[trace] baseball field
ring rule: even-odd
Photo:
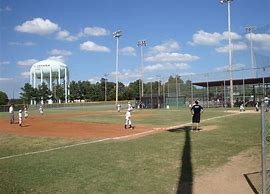
[[[97,104],[92,106],[82,107],[57,108],[45,109],[43,115],[39,114],[37,109],[31,109],[29,118],[23,120],[22,128],[17,124],[9,124],[9,113],[0,113],[0,193],[123,193],[181,193],[185,194],[220,193],[252,193],[260,188],[258,178],[254,179],[250,176],[260,172],[260,148],[261,144],[260,119],[260,114],[250,109],[241,114],[237,109],[228,111],[224,109],[213,108],[205,110],[202,115],[199,133],[191,130],[191,115],[189,109],[185,108],[178,109],[136,110],[132,111],[132,122],[135,127],[134,129],[124,129],[124,116],[126,108],[123,104],[121,112],[117,112],[113,106],[105,106]],[[270,117],[267,113],[268,129]]]

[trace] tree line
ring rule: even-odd
[[[69,85],[69,93],[68,98],[71,102],[76,100],[93,101],[111,101],[115,100],[116,86],[115,82],[111,82],[104,78],[101,78],[101,80],[95,83],[91,83],[90,81],[71,81]],[[52,99],[54,102],[65,101],[65,96],[64,85],[56,85],[58,84],[52,86],[52,92],[44,82],[36,88],[32,88],[34,87],[27,82],[21,89],[20,97],[24,102],[26,104],[30,104],[31,100],[35,100],[38,104],[42,99],[45,103],[48,99]],[[180,79],[180,76],[170,76],[167,82],[163,83],[160,81],[156,81],[144,83],[144,96],[151,96],[149,95],[157,96],[164,95],[165,92],[167,96],[171,94],[171,95],[177,91],[176,85],[178,84],[181,85],[181,95],[187,95],[190,93],[191,81],[184,81]],[[118,83],[119,92],[118,93],[118,100],[129,100],[138,99],[142,96],[141,91],[141,80],[139,79],[126,85],[121,82]]]

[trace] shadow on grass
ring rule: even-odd
[[[185,143],[183,149],[181,161],[182,163],[180,173],[179,182],[178,180],[177,194],[192,194],[193,180],[193,170],[192,166],[191,149],[191,140],[190,138],[191,126],[185,126],[180,128],[169,130],[171,132],[175,132],[179,133],[180,132],[184,132],[185,134]]]

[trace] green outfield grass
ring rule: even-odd
[[[202,128],[214,127],[213,131],[191,132],[182,128],[141,137],[136,139],[116,141],[107,141],[89,144],[48,152],[5,159],[0,159],[0,193],[156,193],[176,193],[180,183],[193,181],[194,177],[208,170],[226,163],[230,157],[234,156],[245,150],[255,150],[254,154],[259,154],[260,142],[260,114],[238,114],[236,115],[202,122]],[[70,145],[88,141],[86,140],[71,140],[55,138],[20,137],[22,136],[0,134],[0,157],[23,153],[48,149],[66,145]],[[139,124],[166,127],[178,125],[190,122],[191,116],[187,109],[179,110],[137,110],[133,112],[133,122]],[[70,118],[66,117],[60,119],[73,119],[85,122],[104,122],[104,116],[108,117],[105,122],[114,123],[123,122],[124,112],[112,114],[108,112],[100,115]],[[206,119],[229,114],[222,109],[206,109],[201,118]],[[65,112],[69,109],[49,109],[44,112],[50,114]],[[101,110],[97,109],[83,109],[91,114]],[[7,114],[1,114],[0,116],[7,116]]]

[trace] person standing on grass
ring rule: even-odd
[[[121,105],[119,104],[117,104],[117,110],[119,113],[121,109]]]
[[[256,112],[260,111],[259,110],[259,104],[260,103],[256,102],[255,107]]]
[[[11,104],[9,108],[10,120],[10,124],[14,124],[14,111],[13,104]]]
[[[191,108],[191,112],[193,116],[192,117],[192,129],[195,130],[199,130],[200,117],[202,112],[203,112],[203,107],[198,104],[200,103],[196,100],[194,105]]]
[[[266,95],[264,99],[264,101],[266,105],[266,112],[270,111],[269,110],[269,99],[267,95]]]

